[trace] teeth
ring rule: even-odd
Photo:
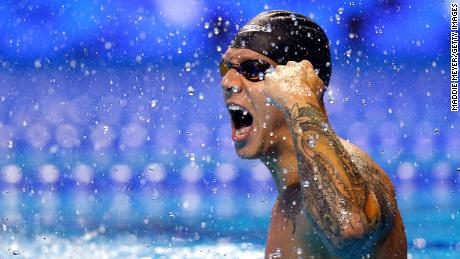
[[[243,111],[243,114],[246,115],[248,114],[248,111],[242,107],[238,105],[234,104],[230,104],[228,107],[228,109],[234,111],[239,110]]]
[[[233,104],[230,104],[228,107],[229,110],[234,110],[232,111],[239,110],[243,110],[243,108],[241,106]]]

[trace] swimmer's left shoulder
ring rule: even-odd
[[[359,171],[365,175],[376,177],[386,186],[386,189],[390,189],[394,195],[394,188],[392,183],[390,179],[383,169],[365,152],[355,145],[346,140],[339,138],[342,144],[349,155],[352,161],[357,167]]]
[[[372,158],[368,156],[365,152],[355,145],[345,139],[339,138],[342,144],[352,160],[359,168],[367,167],[371,167],[378,166],[372,159]]]

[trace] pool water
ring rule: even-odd
[[[99,236],[90,237],[86,236],[71,238],[60,238],[56,236],[37,237],[31,240],[21,238],[0,244],[2,258],[178,258],[263,258],[263,249],[250,243],[229,243],[224,241],[212,244],[199,244],[192,246],[169,245],[163,246],[154,244],[145,239],[139,238],[134,235],[112,236],[113,237]]]
[[[172,195],[170,199],[161,200],[162,208],[154,213],[147,213],[136,208],[136,204],[142,204],[142,195],[128,195],[117,197],[114,193],[100,194],[95,201],[91,196],[80,198],[80,202],[94,207],[86,208],[81,204],[73,204],[73,208],[59,209],[71,206],[71,199],[76,200],[74,196],[62,195],[54,198],[44,193],[28,199],[8,190],[8,195],[19,195],[23,205],[18,211],[23,214],[15,215],[11,208],[7,208],[3,200],[3,214],[12,216],[9,220],[14,221],[16,217],[20,217],[22,224],[2,224],[0,251],[0,258],[196,258],[263,258],[264,246],[268,224],[269,211],[274,198],[273,194],[263,198],[249,194],[243,198],[231,197],[228,205],[234,212],[226,214],[218,209],[223,201],[218,197],[210,197],[193,212],[187,211],[177,198]],[[399,205],[402,213],[408,238],[409,258],[460,258],[460,191],[458,186],[439,183],[429,184],[404,183],[397,185]],[[46,204],[46,199],[54,201],[44,209],[34,203],[41,200]],[[246,209],[251,206],[265,207],[257,213],[251,213]],[[123,203],[124,199],[130,199],[130,206]],[[240,200],[232,204],[231,199]],[[3,199],[8,198],[4,192]],[[74,211],[79,206],[79,212]]]

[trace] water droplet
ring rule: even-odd
[[[321,123],[321,127],[324,132],[327,132],[329,128],[329,125],[326,123]]]
[[[297,248],[296,251],[297,255],[302,255],[303,251],[302,248]]]
[[[269,258],[281,258],[282,256],[281,249],[279,248],[277,248],[274,252],[269,254]]]
[[[150,104],[151,108],[155,108],[157,106],[158,100],[154,99],[155,100],[151,100]]]
[[[376,34],[381,34],[383,33],[384,25],[376,25],[374,26]]]
[[[336,14],[335,17],[336,21],[339,22],[341,18],[339,14]]]
[[[335,100],[335,96],[334,98],[333,93],[330,89],[327,93],[328,99],[330,104],[333,104]]]
[[[75,68],[77,65],[77,61],[72,59],[71,61],[70,59],[69,65],[71,68]]]
[[[268,96],[265,101],[265,105],[267,106],[271,106],[271,100]]]
[[[3,227],[3,231],[7,231],[7,226],[8,225],[4,224],[1,226]]]
[[[238,86],[233,86],[232,85],[231,90],[233,93],[238,93],[239,92],[241,88]]]
[[[189,71],[190,73],[191,69],[192,66],[190,62],[186,62],[185,65],[185,69],[188,73]]]
[[[264,78],[265,74],[262,72],[261,71],[258,75],[259,80],[262,80],[260,81],[264,80]]]
[[[35,68],[41,68],[42,66],[41,61],[42,60],[38,59],[34,61],[34,64]]]
[[[435,135],[440,135],[440,131],[439,128],[435,128],[434,131]]]
[[[20,255],[20,251],[18,250],[13,250],[12,254],[13,252],[13,255],[18,256],[16,255]]]
[[[195,91],[195,89],[191,86],[190,85],[187,89],[188,95],[193,96]]]
[[[351,57],[352,50],[350,49],[346,51],[346,55],[347,57]]]
[[[112,43],[110,42],[105,42],[104,46],[105,50],[106,48],[107,50],[112,48]]]
[[[414,248],[415,246],[416,248],[421,249],[425,248],[426,244],[426,240],[423,238],[415,238],[413,241]]]
[[[307,180],[305,181],[304,181],[302,185],[304,188],[308,188],[310,186],[310,182]]]
[[[343,14],[344,10],[344,8],[342,7],[338,9],[338,14]]]
[[[308,147],[313,148],[315,147],[315,138],[312,136],[308,136],[307,143],[308,143]]]

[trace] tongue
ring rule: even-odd
[[[251,127],[250,125],[248,126],[243,126],[238,129],[233,129],[232,139],[235,141],[243,141],[247,139],[249,136]]]

